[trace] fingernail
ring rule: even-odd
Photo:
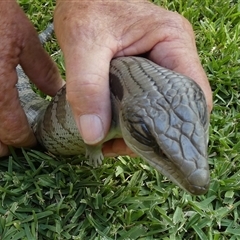
[[[85,143],[90,145],[95,144],[99,142],[104,139],[104,134],[103,125],[101,120],[98,116],[94,115],[82,115],[79,119],[79,129],[82,137]]]

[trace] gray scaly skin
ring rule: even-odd
[[[175,183],[192,194],[203,194],[208,190],[210,178],[207,157],[208,131],[209,119],[205,98],[201,89],[193,80],[172,71],[161,67],[146,59],[137,57],[123,57],[112,60],[109,70],[112,108],[112,121],[111,128],[105,140],[123,137],[129,148],[140,156],[161,173],[168,177]],[[17,85],[22,106],[39,142],[50,152],[57,155],[78,155],[83,153],[87,154],[92,165],[97,166],[102,163],[103,157],[101,150],[102,145],[94,146],[85,145],[74,122],[71,109],[66,99],[66,90],[65,86],[60,90],[50,103],[36,95],[32,90],[28,80],[19,65],[17,68],[19,81]],[[52,32],[52,26],[39,37],[43,43]]]

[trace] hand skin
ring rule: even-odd
[[[86,143],[91,144],[95,144],[101,141],[107,133],[109,129],[111,117],[111,112],[109,96],[108,78],[110,61],[113,57],[135,55],[146,53],[148,58],[157,64],[176,71],[190,77],[198,83],[205,93],[209,112],[212,110],[212,95],[209,83],[206,75],[201,65],[197,52],[194,33],[190,23],[184,18],[177,13],[170,12],[145,0],[117,0],[113,1],[101,0],[92,0],[88,1],[80,0],[57,0],[57,3],[54,16],[54,22],[56,35],[65,58],[67,86],[67,98],[72,108],[78,128]],[[108,156],[112,156],[132,153],[127,147],[122,139],[117,139],[104,144],[103,153]]]
[[[110,1],[98,0],[84,1],[58,0],[55,14],[55,27],[58,39],[64,53],[67,72],[67,96],[73,110],[79,129],[87,143],[96,144],[105,136],[110,126],[110,108],[108,82],[109,63],[112,57],[134,55],[148,53],[148,58],[160,65],[177,71],[193,78],[202,88],[206,95],[209,111],[212,109],[212,96],[207,78],[201,66],[196,49],[193,31],[189,22],[178,14],[167,11],[144,0],[136,1],[124,1],[120,0]],[[19,147],[31,146],[35,144],[35,140],[24,113],[21,108],[15,86],[17,79],[15,67],[20,63],[29,77],[41,90],[50,95],[54,95],[63,84],[56,67],[42,48],[40,44],[35,30],[15,0],[0,1],[0,32],[1,40],[0,51],[1,55],[0,62],[1,90],[5,95],[0,95],[0,156],[6,155],[8,151],[7,145]],[[117,139],[104,144],[103,152],[106,156],[125,155],[134,155],[127,147],[122,139]],[[91,115],[96,115],[98,120],[95,122]],[[79,121],[79,116],[83,116],[81,125]],[[96,122],[101,123],[99,127]]]
[[[17,77],[15,68],[19,64],[21,64],[27,75],[37,86],[41,90],[50,95],[55,95],[63,83],[57,68],[42,47],[39,41],[38,36],[34,28],[15,0],[10,0],[6,1],[0,1],[0,34],[1,38],[0,51],[0,87],[1,85],[0,103],[0,157],[8,154],[8,149],[7,145],[18,147],[25,147],[34,145],[36,141],[32,131],[27,121],[27,119],[20,105],[18,97],[18,93],[15,85],[17,81]]]

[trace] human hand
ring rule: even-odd
[[[0,36],[1,40],[0,49],[0,101],[0,157],[8,154],[8,145],[19,147],[33,146],[36,142],[35,138],[26,118],[25,114],[21,107],[18,97],[18,93],[15,85],[17,81],[16,66],[20,63],[28,76],[37,86],[41,90],[50,95],[55,95],[56,93],[62,85],[62,80],[55,65],[51,60],[48,55],[43,49],[39,41],[38,36],[34,28],[15,0],[11,0],[7,1],[0,1]]]
[[[89,144],[95,144],[101,141],[107,133],[109,129],[111,118],[111,109],[109,97],[109,65],[112,58],[120,56],[136,55],[147,53],[147,57],[154,62],[164,67],[171,69],[188,76],[195,80],[203,90],[205,94],[209,111],[210,112],[212,108],[212,95],[208,80],[200,62],[197,52],[193,30],[189,22],[179,14],[168,11],[145,0],[136,1],[132,0],[125,1],[121,0],[111,1],[98,0],[86,1],[81,0],[77,1],[58,0],[54,18],[55,30],[57,37],[65,58],[67,85],[67,98],[72,108],[75,120],[79,130],[85,142]],[[130,153],[123,141],[118,139],[106,144],[103,150],[104,154],[110,155]]]

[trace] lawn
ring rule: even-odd
[[[198,48],[202,63],[207,73],[213,91],[214,101],[214,107],[211,117],[209,148],[209,161],[211,172],[211,184],[208,193],[202,196],[192,196],[175,186],[139,158],[119,157],[115,159],[106,159],[101,167],[94,169],[88,166],[84,158],[76,157],[69,159],[63,158],[59,159],[46,153],[34,150],[22,150],[22,154],[17,154],[12,148],[12,155],[0,161],[0,239],[6,240],[15,239],[43,240],[67,239],[90,240],[146,240],[179,240],[183,239],[204,240],[228,240],[240,239],[240,156],[239,152],[240,144],[240,56],[240,2],[236,0],[191,0],[187,1],[177,0],[156,0],[155,3],[182,14],[192,23],[196,34]],[[37,0],[18,0],[39,32],[43,30],[51,20],[55,1]],[[63,58],[54,39],[47,44],[46,48],[58,64],[60,69],[64,71]]]

